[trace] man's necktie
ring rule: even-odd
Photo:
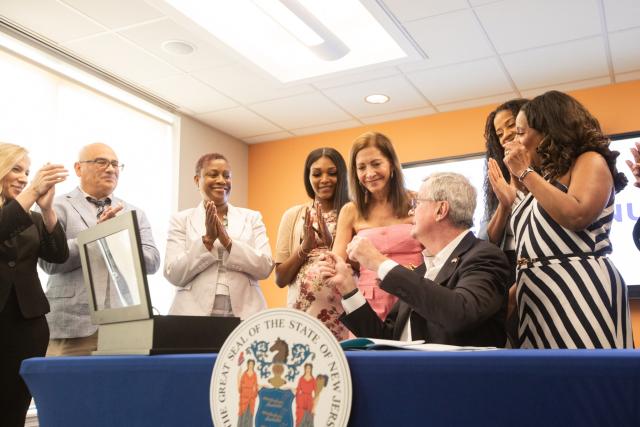
[[[111,199],[107,198],[103,200],[98,200],[92,197],[88,196],[87,198],[86,196],[87,202],[88,201],[93,204],[97,207],[97,218],[99,218],[106,208],[106,207],[111,205]]]

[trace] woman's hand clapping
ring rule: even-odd
[[[41,209],[51,209],[52,205],[53,197],[55,193],[54,186],[59,183],[65,181],[68,175],[68,172],[63,165],[57,164],[51,164],[47,163],[39,170],[36,173],[29,185],[29,189],[35,194],[37,202]]]
[[[499,166],[496,160],[490,157],[488,164],[488,175],[491,186],[500,204],[505,208],[509,209],[512,205],[516,198],[517,186],[515,177],[512,177],[509,183],[505,179]]]
[[[626,160],[626,163],[631,171],[635,179],[634,185],[640,189],[640,142],[636,142],[634,147],[630,149],[634,159],[633,161],[629,160]]]
[[[531,166],[531,155],[521,143],[516,141],[505,143],[504,148],[505,153],[504,162],[507,166],[512,176],[517,179],[527,168]]]

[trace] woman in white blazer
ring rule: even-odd
[[[194,181],[200,192],[203,200],[197,207],[176,213],[171,220],[165,259],[164,276],[178,288],[169,312],[174,315],[235,316],[243,319],[266,308],[266,302],[257,281],[268,277],[273,267],[272,257],[265,226],[259,212],[233,206],[228,201],[231,188],[231,170],[227,159],[221,154],[211,153],[202,156],[196,164]]]

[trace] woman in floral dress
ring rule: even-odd
[[[343,205],[348,201],[347,172],[343,157],[334,148],[319,148],[309,153],[305,162],[304,177],[305,188],[312,201],[292,207],[285,212],[279,226],[275,257],[276,267],[276,284],[280,287],[288,286],[287,306],[304,311],[322,321],[339,341],[348,337],[348,331],[337,319],[343,312],[340,295],[333,289],[324,285],[316,267],[320,254],[331,249],[335,233],[338,213]]]

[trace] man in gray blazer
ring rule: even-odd
[[[90,318],[89,299],[84,283],[76,237],[82,231],[116,216],[119,211],[136,210],[146,270],[147,274],[154,274],[160,267],[160,256],[154,242],[149,222],[144,212],[113,195],[118,182],[120,172],[123,167],[114,151],[107,145],[100,143],[94,143],[81,148],[78,160],[74,165],[75,172],[80,179],[79,187],[67,194],[57,197],[54,202],[54,208],[68,239],[69,257],[64,264],[54,264],[40,261],[41,268],[50,275],[45,292],[50,303],[51,310],[47,317],[50,330],[50,340],[47,355],[87,355],[97,348],[97,326],[93,325]]]

